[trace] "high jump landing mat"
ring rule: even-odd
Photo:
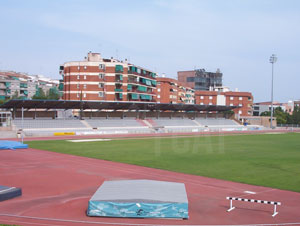
[[[89,201],[87,212],[87,216],[117,217],[140,218],[177,218],[188,219],[188,201],[185,186],[183,183],[170,182],[150,180],[122,180],[120,181],[105,181],[98,189]]]

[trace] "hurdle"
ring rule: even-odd
[[[230,200],[230,208],[226,211],[229,212],[236,208],[233,205],[233,200],[238,201],[243,201],[247,202],[258,203],[274,205],[274,209],[272,217],[274,217],[280,212],[277,212],[277,205],[281,205],[281,203],[279,202],[271,201],[267,201],[251,199],[240,198],[232,197],[226,197],[227,200]]]

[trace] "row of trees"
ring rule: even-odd
[[[32,98],[33,99],[42,99],[57,100],[61,97],[60,96],[58,89],[56,87],[52,87],[45,93],[43,89],[41,88],[38,89],[36,93]],[[23,96],[19,96],[18,92],[16,90],[15,92],[11,97],[11,98],[3,100],[0,100],[0,105],[12,99],[22,99],[25,97]]]
[[[49,92],[48,90],[46,94],[43,89],[39,88],[36,93],[32,98],[33,99],[41,99],[58,100],[60,97],[59,92],[57,88],[55,87],[51,88],[50,87]]]
[[[292,115],[291,116],[288,112],[284,112],[281,107],[277,107],[274,111],[274,117],[276,117],[277,123],[278,124],[300,124],[300,109],[299,107],[295,107]],[[261,112],[261,116],[271,116],[271,112],[270,111],[266,111],[262,113]]]

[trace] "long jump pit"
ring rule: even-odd
[[[45,225],[59,226],[66,225],[74,226],[93,225],[140,225],[144,226],[165,225],[264,225],[300,225],[300,193],[244,184],[209,178],[126,164],[69,155],[33,149],[19,149],[14,151],[0,150],[0,178],[1,184],[11,185],[22,188],[22,196],[0,202],[0,223],[20,226]],[[181,183],[185,185],[188,202],[188,219],[184,220],[155,218],[142,218],[91,217],[87,216],[88,204],[90,199],[104,181],[121,181],[123,180],[152,180],[176,183]],[[272,206],[256,202],[243,202],[233,201],[235,210],[227,212],[230,207],[229,201],[225,197],[234,197],[246,200],[264,200],[280,202],[281,204],[277,209],[278,214],[272,218],[273,211]]]

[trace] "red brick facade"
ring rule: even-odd
[[[157,78],[157,102],[163,103],[186,104],[194,104],[194,90],[188,87],[182,86],[177,80],[170,78],[166,78],[160,77],[162,78]]]
[[[63,100],[70,100],[101,101],[129,101],[152,102],[156,102],[156,74],[148,70],[138,67],[127,62],[123,62],[113,59],[102,59],[100,55],[101,54],[89,53],[86,61],[68,62],[63,65],[62,70],[64,81],[64,91]]]
[[[236,106],[240,106],[232,111],[236,112],[235,113],[235,114],[239,114],[241,116],[251,116],[252,114],[253,97],[251,93],[249,92],[237,92],[229,91],[225,92],[211,91],[195,91],[195,100],[196,104],[205,105],[219,105]]]

